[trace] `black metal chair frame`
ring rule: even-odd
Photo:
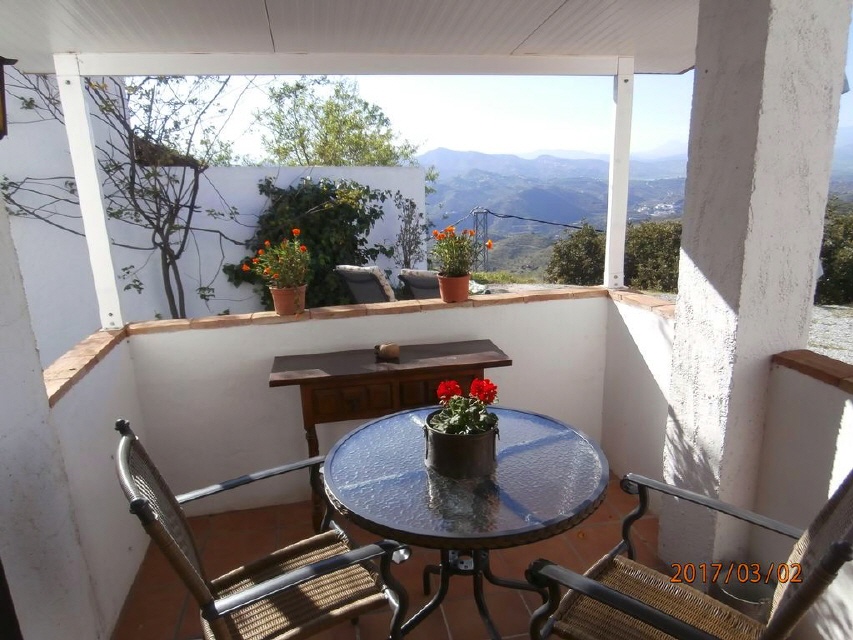
[[[548,600],[532,614],[529,636],[534,639],[546,638],[550,635],[554,622],[553,616],[561,600],[561,586],[573,590],[607,605],[674,637],[685,640],[714,640],[715,636],[708,633],[634,598],[619,592],[590,578],[541,558],[531,563],[525,575],[532,585],[548,591]],[[622,525],[622,539],[604,558],[610,558],[624,552],[631,561],[635,558],[635,548],[630,539],[630,527],[647,512],[649,504],[649,489],[697,504],[796,540],[804,534],[803,530],[739,507],[687,490],[630,472],[620,482],[622,490],[639,498],[639,505],[624,518]],[[803,576],[802,591],[807,594],[805,598],[809,605],[819,596],[845,563],[853,559],[853,541],[847,539],[834,542],[820,559],[819,570],[812,576]],[[784,629],[792,629],[805,611],[807,605],[794,612],[783,614],[784,620],[775,620],[762,637],[786,637]]]
[[[379,559],[378,572],[384,584],[384,594],[392,610],[390,639],[402,638],[400,629],[408,606],[408,598],[405,590],[393,577],[390,571],[390,562],[400,563],[410,556],[410,547],[391,540],[381,540],[332,557],[317,561],[271,578],[227,596],[211,600],[201,607],[201,615],[213,626],[227,614],[322,576],[359,564],[363,564]],[[257,481],[308,468],[312,487],[318,495],[324,495],[321,467],[326,457],[316,456],[308,459],[244,475],[202,488],[173,496],[177,504],[181,505],[250,484]],[[140,495],[136,489],[128,462],[131,448],[136,447],[147,459],[147,454],[126,420],[117,420],[115,427],[122,437],[116,458],[117,471],[123,488],[130,502],[130,511],[139,518],[147,532],[158,542],[151,529],[158,519],[148,499]],[[331,520],[328,503],[320,531],[333,529],[344,535],[342,530]],[[179,567],[174,567],[183,580],[183,573]]]

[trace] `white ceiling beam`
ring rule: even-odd
[[[80,74],[84,76],[197,75],[311,75],[319,74],[338,75],[468,75],[615,75],[618,71],[618,56],[538,56],[532,55],[498,56],[341,54],[251,54],[227,53],[170,53],[120,54],[82,53],[70,55],[78,61]]]

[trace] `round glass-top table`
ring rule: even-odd
[[[443,476],[426,467],[424,426],[427,415],[438,407],[430,407],[397,413],[367,423],[339,440],[326,457],[324,469],[327,496],[338,511],[365,530],[405,543],[441,550],[441,565],[427,568],[424,578],[426,591],[430,572],[440,576],[441,585],[433,600],[402,627],[407,633],[440,603],[447,591],[450,575],[473,575],[475,600],[492,637],[500,638],[488,614],[482,594],[482,578],[503,586],[534,590],[528,583],[495,577],[488,566],[488,550],[523,545],[557,535],[586,519],[602,502],[609,477],[608,463],[600,447],[584,434],[559,421],[543,415],[500,407],[490,408],[499,417],[496,471],[484,478],[458,480]]]

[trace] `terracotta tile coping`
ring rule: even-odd
[[[61,397],[118,344],[128,335],[127,328],[112,331],[102,330],[95,333],[86,338],[44,370],[43,375],[48,396],[49,406],[53,407]]]
[[[85,339],[44,370],[44,379],[51,408],[79,380],[127,336],[195,329],[199,330],[259,324],[274,324],[379,315],[391,315],[452,308],[465,308],[545,301],[605,297],[671,317],[675,306],[651,296],[627,290],[609,291],[601,287],[577,287],[575,288],[534,290],[523,292],[473,296],[468,301],[449,305],[437,299],[402,301],[394,303],[360,304],[309,309],[300,316],[281,317],[269,312],[204,317],[191,319],[165,320],[132,323],[117,331],[99,331]]]
[[[772,359],[773,364],[789,368],[830,385],[838,387],[847,393],[853,394],[853,365],[804,349],[783,352],[775,355]]]
[[[335,306],[308,309],[300,316],[279,316],[272,312],[259,312],[248,314],[213,316],[192,319],[147,321],[127,325],[127,335],[181,331],[191,329],[220,328],[253,324],[273,324],[379,315],[392,315],[452,308],[459,308],[595,297],[607,297],[609,293],[606,289],[598,287],[584,287],[582,288],[536,290],[523,292],[472,296],[467,302],[448,304],[438,299],[410,300],[394,302]],[[624,301],[650,308],[653,303],[631,300]],[[645,295],[651,301],[658,300]]]

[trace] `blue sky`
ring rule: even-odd
[[[363,98],[381,107],[401,137],[416,145],[422,153],[438,147],[488,153],[528,154],[550,150],[577,150],[608,154],[612,145],[613,109],[611,77],[511,76],[361,76],[356,78]],[[632,130],[632,152],[648,152],[677,143],[686,149],[692,98],[693,72],[677,76],[637,75],[635,79]],[[842,96],[839,127],[853,127],[853,95],[852,91]],[[242,135],[237,147],[238,153],[250,153],[260,145],[256,135]],[[847,76],[853,84],[853,66],[848,55]],[[853,45],[848,40],[848,49],[853,52]]]

